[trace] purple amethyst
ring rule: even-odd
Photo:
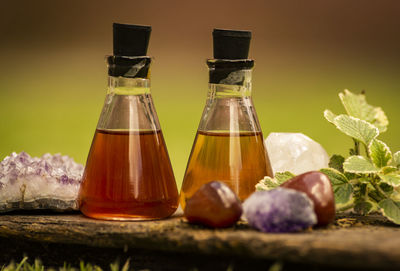
[[[83,170],[83,165],[76,163],[71,157],[67,156],[45,154],[41,157],[32,157],[28,154],[24,152],[18,154],[14,152],[0,161],[0,213],[10,211],[17,209],[53,209],[58,210],[77,209],[77,197],[81,181]]]
[[[29,161],[27,160],[31,159],[30,155],[25,152],[22,152],[16,156],[16,162],[17,160],[20,164],[24,165],[29,163]]]
[[[65,185],[66,184],[70,183],[68,181],[68,176],[66,175],[62,175],[60,178],[60,182]]]
[[[9,181],[11,184],[15,184],[14,183],[18,178],[18,173],[16,169],[13,169],[9,171],[8,174]]]
[[[258,191],[253,194],[243,203],[244,215],[250,225],[259,230],[265,232],[295,232],[303,230],[316,224],[317,220],[314,208],[313,203],[305,193],[296,191],[291,189],[281,188],[267,191]]]

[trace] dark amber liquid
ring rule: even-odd
[[[196,137],[195,141],[186,171],[181,191],[180,201],[182,208],[185,208],[186,199],[191,197],[203,184],[215,180],[224,181],[239,197],[242,201],[255,191],[255,185],[266,176],[272,176],[272,171],[267,153],[264,146],[263,137],[261,132],[240,132],[236,133],[222,132],[207,132],[199,131]]]
[[[80,210],[87,216],[100,219],[119,220],[141,220],[165,218],[172,214],[178,207],[178,193],[170,161],[161,131],[130,132],[126,131],[113,131],[97,130],[91,148],[84,173],[80,194]]]

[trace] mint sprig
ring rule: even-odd
[[[336,203],[339,210],[344,206],[349,209],[351,208],[357,213],[365,215],[375,211],[379,211],[390,220],[396,224],[400,224],[400,189],[399,152],[393,154],[387,144],[377,138],[379,134],[387,131],[387,127],[389,122],[383,110],[379,107],[375,107],[368,104],[364,94],[355,94],[347,90],[338,95],[347,113],[338,116],[326,109],[324,115],[326,119],[342,132],[351,137],[354,143],[354,147],[350,151],[350,157],[346,158],[341,165],[337,155],[331,157],[330,166],[336,168],[343,168],[343,174],[348,180],[348,184],[338,184],[337,179],[333,174],[329,174],[333,169],[321,169],[321,171],[327,174],[331,181],[334,190]],[[364,153],[359,147],[364,146]],[[351,189],[345,186],[351,184]]]
[[[342,132],[352,138],[355,146],[350,151],[350,157],[342,161],[338,155],[332,156],[329,166],[335,168],[321,169],[330,179],[334,190],[336,203],[339,210],[344,206],[349,209],[351,208],[357,213],[365,215],[375,211],[379,211],[390,220],[396,224],[400,224],[400,181],[399,160],[400,156],[399,152],[392,154],[389,147],[382,141],[376,138],[382,133],[386,132],[389,122],[382,108],[373,106],[368,104],[364,94],[355,94],[347,90],[342,93],[339,93],[339,97],[347,113],[337,116],[329,110],[325,110],[324,115],[326,119]],[[341,177],[346,176],[347,184],[343,179],[340,184],[336,175],[331,173],[336,169],[343,169]],[[364,152],[359,148],[364,147]]]
[[[354,147],[350,149],[350,156],[346,158],[339,155],[332,155],[329,164],[329,168],[319,170],[327,175],[331,181],[335,197],[337,211],[342,211],[351,209],[358,214],[366,215],[372,212],[379,212],[393,222],[400,225],[400,151],[393,154],[387,144],[377,138],[381,133],[386,132],[389,121],[382,109],[368,104],[364,94],[355,94],[346,90],[338,94],[347,114],[336,115],[329,110],[324,110],[324,117],[339,130],[353,139]],[[259,190],[268,190],[276,187],[294,175],[289,172],[275,174],[275,178],[266,177],[255,187]]]

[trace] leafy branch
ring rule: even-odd
[[[333,155],[330,159],[329,168],[319,170],[328,176],[331,181],[335,197],[337,211],[342,211],[351,209],[358,214],[366,215],[372,212],[380,212],[394,223],[400,224],[400,152],[392,153],[389,147],[382,141],[376,138],[382,133],[386,132],[389,122],[383,110],[368,104],[364,94],[354,94],[346,89],[343,93],[339,93],[339,97],[345,109],[347,114],[336,115],[329,110],[324,110],[324,117],[339,130],[353,139],[354,147],[350,149],[350,156],[346,158],[340,155]],[[290,178],[291,173],[276,173],[275,178],[266,177],[255,187],[259,190],[266,190],[274,188]]]

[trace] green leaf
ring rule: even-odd
[[[392,158],[392,154],[388,146],[383,142],[377,139],[373,139],[368,147],[368,151],[371,158],[376,167],[381,168],[387,166],[387,165]]]
[[[384,199],[386,197],[384,197],[379,193],[375,190],[371,190],[368,192],[368,196],[377,202],[378,202]]]
[[[392,199],[385,199],[381,201],[380,201],[378,205],[382,210],[383,215],[387,217],[388,219],[396,224],[400,224],[400,202],[393,201]]]
[[[390,196],[392,200],[397,201],[399,201],[400,203],[400,194],[398,190],[399,189],[395,189],[394,191],[393,189],[393,192]]]
[[[292,173],[288,171],[284,171],[286,172],[279,172],[275,173],[274,179],[275,178],[279,184],[281,184],[294,177],[296,176]]]
[[[328,176],[333,186],[334,185],[340,185],[344,183],[348,183],[349,181],[344,174],[335,169],[331,168],[324,168],[319,170],[321,172]]]
[[[383,133],[387,131],[387,127],[389,124],[388,118],[387,117],[383,110],[380,107],[376,107],[375,109],[374,107],[375,119],[373,122],[371,122],[373,125],[379,129],[380,133]]]
[[[392,164],[397,167],[400,167],[400,151],[399,151],[395,153],[394,152]]]
[[[269,190],[274,189],[280,186],[281,183],[277,180],[268,176],[265,176],[264,179],[260,180],[259,183],[257,183],[255,187],[257,191]]]
[[[379,185],[380,187],[384,192],[389,194],[393,192],[394,190],[393,186],[383,182],[382,181]]]
[[[351,156],[346,159],[346,160],[343,165],[344,170],[345,172],[356,173],[368,174],[369,173],[376,173],[379,171],[378,170],[373,163],[366,158],[362,156]]]
[[[296,176],[292,173],[288,171],[285,172],[278,172],[275,174],[275,178],[272,178],[268,176],[266,176],[255,186],[258,191],[266,190],[270,190],[278,187],[283,183],[288,180]]]
[[[343,164],[345,160],[345,158],[343,156],[339,155],[332,155],[330,158],[329,164],[328,164],[330,168],[333,168],[343,173]]]
[[[364,120],[372,124],[379,129],[381,133],[385,132],[389,123],[387,118],[383,110],[379,107],[375,107],[367,103],[366,98],[364,94],[355,94],[347,90],[344,90],[344,93],[339,93],[339,96],[348,114],[349,115],[359,119]]]
[[[381,181],[390,185],[396,187],[400,186],[400,175],[395,173],[396,172],[391,172],[393,173],[385,174],[378,174],[379,178],[380,176]]]
[[[344,172],[344,174],[349,181],[350,181],[357,178],[357,174],[348,172]]]
[[[331,110],[326,109],[324,112],[324,117],[330,122],[334,124],[334,119],[336,116],[335,114],[330,111]]]
[[[372,212],[377,210],[378,208],[378,207],[375,202],[369,201],[360,201],[356,203],[354,207],[354,211],[358,214],[362,215],[366,215]]]
[[[397,167],[390,166],[386,166],[382,168],[381,168],[380,172],[384,174],[388,174],[394,172],[398,170]]]
[[[347,203],[351,200],[351,196],[353,192],[353,188],[349,181],[344,174],[335,169],[329,168],[325,168],[320,170],[323,173],[327,175],[331,182],[335,197],[335,200],[336,204],[343,205]]]
[[[335,117],[333,122],[336,127],[341,131],[347,135],[363,143],[367,146],[369,145],[371,141],[379,135],[379,129],[367,122],[350,116],[344,115],[339,115]]]
[[[127,259],[127,260],[123,266],[121,270],[122,271],[129,271],[130,261],[130,259]]]
[[[347,204],[351,199],[351,196],[353,192],[353,188],[351,184],[347,183],[339,186],[334,186],[333,188],[335,199],[335,203],[340,206],[343,205]]]
[[[27,261],[28,257],[24,257],[23,259],[18,265],[15,269],[15,271],[19,271],[23,266],[26,261]]]

